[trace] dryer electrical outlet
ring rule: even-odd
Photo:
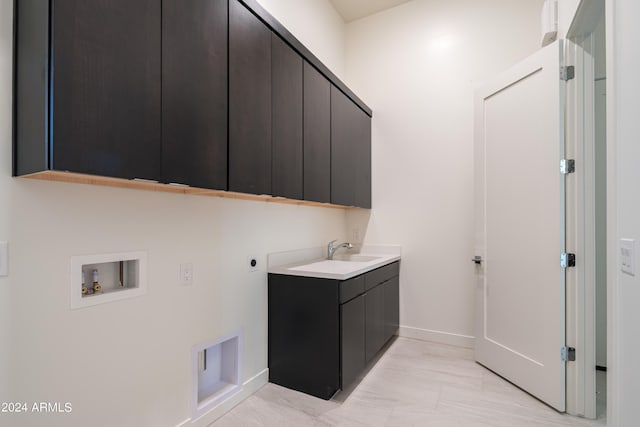
[[[247,268],[249,272],[255,272],[260,270],[260,264],[258,256],[254,255],[250,255],[248,256],[247,257]]]

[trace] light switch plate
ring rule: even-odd
[[[0,241],[0,276],[7,276],[8,274],[8,242],[4,241]]]
[[[630,275],[635,276],[635,239],[620,239],[620,267],[622,272]]]
[[[185,286],[192,285],[193,283],[193,264],[189,262],[185,263],[180,264],[180,284]]]

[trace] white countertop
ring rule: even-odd
[[[397,245],[367,245],[360,248],[355,248],[351,250],[341,249],[335,254],[333,260],[326,259],[325,248],[316,248],[270,254],[268,258],[268,272],[270,273],[341,280],[345,280],[394,262],[401,259],[401,247]]]

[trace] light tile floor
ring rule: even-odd
[[[212,427],[241,426],[443,426],[449,427],[488,426],[566,426],[581,427],[606,425],[606,419],[588,420],[561,414],[474,362],[472,350],[398,337],[360,382],[351,389],[339,393],[330,400],[326,401],[269,383],[214,423]]]

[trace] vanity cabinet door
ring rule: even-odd
[[[386,342],[397,333],[399,326],[399,276],[395,276],[383,284],[384,288],[384,341]]]
[[[273,383],[325,399],[329,399],[340,387],[340,314],[338,281],[327,279],[303,277],[286,275],[269,274],[268,283],[268,353],[269,381]]]
[[[365,322],[366,326],[365,343],[365,362],[369,363],[385,343],[384,334],[384,310],[385,300],[384,285],[379,285],[368,291],[365,295]]]
[[[345,389],[350,384],[361,374],[365,367],[365,296],[361,295],[340,306],[341,327],[341,389]]]

